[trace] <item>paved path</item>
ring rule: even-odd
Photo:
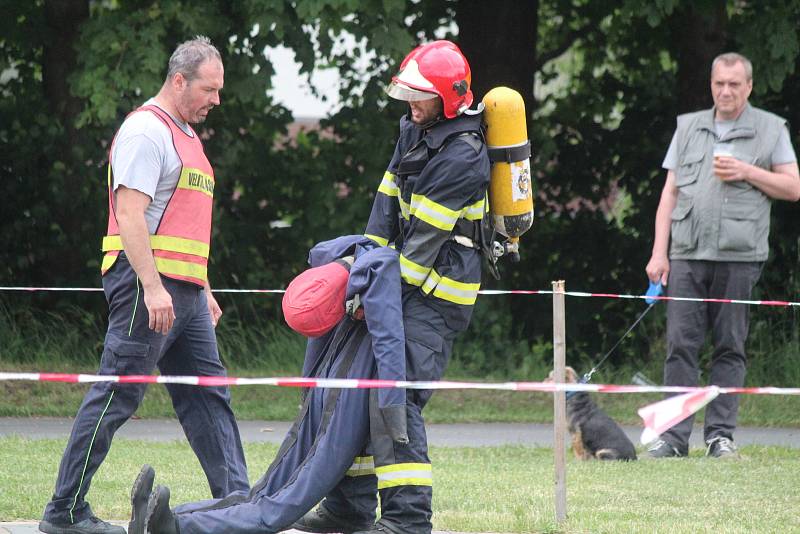
[[[553,427],[548,424],[487,423],[483,424],[439,424],[427,425],[429,443],[434,446],[464,447],[498,446],[509,444],[537,447],[553,447]],[[68,418],[0,418],[0,436],[17,435],[33,439],[67,439],[73,421]],[[142,419],[132,419],[123,425],[116,435],[123,438],[159,441],[185,440],[181,427],[176,420]],[[741,446],[752,445],[771,445],[800,448],[800,429],[788,428],[739,428],[736,433],[736,443]],[[290,422],[256,421],[238,421],[243,441],[280,443],[290,426]],[[0,523],[0,534],[38,534],[37,522]],[[627,426],[623,429],[633,442],[637,444],[642,427]],[[698,426],[693,433],[691,446],[702,447],[702,431]],[[303,534],[298,531],[292,530],[286,534]],[[459,534],[439,531],[433,534]]]
[[[37,527],[38,522],[15,522],[13,523],[0,523],[0,534],[36,534],[40,533]],[[467,534],[448,531],[433,531],[433,534]],[[284,531],[283,534],[305,534],[297,530],[291,529],[293,530]],[[127,523],[117,522],[112,523],[125,527],[127,530]]]
[[[435,446],[464,447],[496,446],[511,444],[538,447],[553,447],[553,428],[551,424],[507,423],[483,423],[479,424],[438,424],[426,425],[430,444]],[[72,418],[0,418],[0,437],[14,434],[35,439],[49,438],[66,439],[72,426]],[[184,440],[183,432],[177,420],[145,419],[132,419],[123,425],[116,435],[123,438],[159,441]],[[773,445],[800,448],[800,428],[764,428],[742,427],[736,430],[735,438],[737,445]],[[280,443],[290,426],[290,422],[258,421],[238,421],[243,441]],[[638,426],[624,426],[624,430],[634,443],[638,443],[642,428]],[[692,434],[691,447],[702,447],[702,431],[698,426]]]

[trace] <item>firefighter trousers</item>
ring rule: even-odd
[[[405,444],[392,441],[380,427],[379,418],[373,416],[369,447],[359,454],[359,458],[368,457],[371,450],[375,468],[374,476],[363,470],[354,469],[326,496],[323,506],[333,514],[359,525],[375,519],[376,488],[380,494],[381,510],[380,523],[398,534],[427,534],[431,533],[432,468],[428,454],[427,439],[422,411],[432,395],[433,391],[408,389],[407,394],[407,425],[409,442]],[[452,345],[457,332],[449,327],[440,313],[426,304],[426,298],[417,291],[405,293],[403,300],[403,310],[406,339],[407,379],[415,381],[433,381],[441,379],[451,354]]]
[[[346,473],[354,462],[353,458],[364,448],[369,430],[369,391],[365,389],[327,389],[313,388],[306,391],[299,415],[283,442],[275,459],[264,476],[247,492],[238,492],[223,498],[183,504],[174,509],[181,534],[267,534],[279,532],[288,527],[321,500]],[[312,375],[321,378],[362,378],[374,375],[375,369],[370,337],[365,323],[345,317],[332,334],[313,343],[326,345]]]

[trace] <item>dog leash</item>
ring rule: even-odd
[[[663,291],[661,282],[654,283],[650,281],[645,300],[647,304],[646,309],[639,315],[633,323],[608,352],[594,365],[590,371],[585,374],[578,381],[579,384],[584,384],[589,382],[592,376],[621,343],[648,313],[659,300],[653,297],[661,295]],[[566,394],[567,399],[577,393],[577,391],[571,391]]]

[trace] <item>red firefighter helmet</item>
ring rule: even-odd
[[[307,337],[318,337],[331,330],[345,316],[345,299],[349,273],[345,264],[335,261],[324,265],[306,270],[295,278],[288,286],[282,300],[282,308],[286,322],[294,330]]]
[[[443,100],[443,111],[446,118],[451,119],[461,114],[470,107],[473,101],[473,95],[470,88],[471,82],[471,72],[467,60],[455,44],[446,40],[438,40],[419,46],[407,55],[401,64],[399,72],[395,75],[386,90],[388,95],[398,100],[411,101],[427,100],[438,95]]]

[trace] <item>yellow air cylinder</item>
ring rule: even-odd
[[[487,147],[492,161],[491,178],[489,189],[489,204],[495,228],[501,234],[507,237],[515,247],[520,236],[532,226],[534,210],[530,164],[530,144],[527,137],[526,118],[523,97],[516,91],[506,87],[496,87],[489,91],[484,98]]]

